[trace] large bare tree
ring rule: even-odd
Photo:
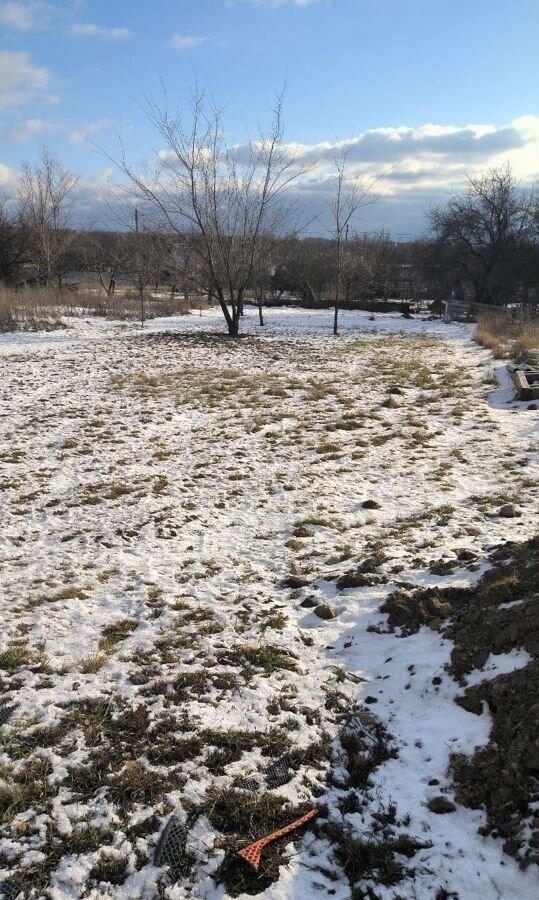
[[[161,105],[151,100],[146,100],[147,113],[164,146],[152,165],[146,165],[139,171],[128,163],[123,149],[118,165],[136,196],[159,215],[161,222],[171,231],[190,241],[193,281],[220,304],[230,336],[238,336],[245,292],[251,285],[253,274],[263,268],[269,238],[284,229],[292,206],[283,199],[286,189],[305,171],[283,145],[283,93],[277,96],[272,124],[268,131],[242,147],[228,146],[225,136],[222,111],[210,102],[203,91],[195,90],[188,117],[169,111],[166,97]]]
[[[37,266],[39,279],[47,285],[55,278],[60,289],[62,288],[63,276],[69,265],[69,250],[77,234],[70,229],[73,207],[73,191],[78,181],[78,177],[66,167],[59,160],[47,147],[42,146],[39,161],[35,166],[25,163],[22,168],[19,189],[19,199],[23,220],[31,235],[32,255]]]
[[[428,213],[434,240],[434,250],[441,267],[451,274],[455,285],[461,283],[471,285],[476,302],[500,305],[512,299],[522,280],[522,273],[527,264],[533,238],[534,214],[537,207],[536,193],[520,186],[509,164],[499,167],[468,177],[464,193],[453,195],[446,204],[433,207]]]

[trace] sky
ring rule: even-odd
[[[241,146],[269,124],[276,92],[285,85],[285,138],[306,162],[316,162],[316,175],[298,191],[305,208],[305,233],[320,232],[334,181],[334,154],[346,152],[348,174],[368,182],[382,175],[375,189],[379,198],[352,223],[358,232],[383,227],[399,240],[423,233],[427,208],[463,187],[466,175],[508,161],[525,185],[539,178],[539,7],[537,0],[152,0],[0,0],[0,191],[13,190],[22,162],[34,162],[44,141],[80,178],[80,217],[100,225],[104,197],[118,157],[120,136],[132,161],[150,157],[163,148],[144,113],[144,94],[160,100],[164,84],[170,102],[183,110],[196,82],[204,86],[223,110],[228,141]]]

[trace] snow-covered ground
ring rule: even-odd
[[[470,326],[342,312],[340,338],[331,336],[331,312],[268,310],[264,329],[248,309],[240,341],[228,341],[216,312],[134,325],[74,319],[62,333],[0,336],[1,392],[0,705],[15,707],[0,734],[0,878],[22,879],[27,897],[124,897],[218,898],[232,895],[213,879],[228,846],[207,803],[287,752],[295,759],[287,783],[270,791],[294,804],[328,805],[324,817],[364,839],[376,841],[376,814],[394,808],[394,833],[411,835],[424,845],[412,858],[401,856],[399,879],[360,878],[359,888],[381,898],[536,899],[537,876],[503,854],[501,841],[477,834],[485,814],[460,807],[442,816],[426,806],[434,796],[453,797],[447,761],[489,741],[490,713],[474,716],[453,702],[462,689],[445,671],[452,646],[434,626],[404,639],[388,629],[379,604],[402,582],[420,586],[473,584],[488,567],[489,547],[537,532],[538,414],[515,402],[501,367],[498,383],[489,354],[472,343]],[[279,877],[258,895],[279,900],[311,896],[352,897],[352,888],[320,824],[287,849]],[[392,753],[373,770],[354,809],[343,803],[350,792],[337,734],[354,710],[381,723]],[[190,820],[190,870],[172,886],[157,888],[164,871],[153,865],[153,847],[171,812]],[[339,590],[335,580],[373,557],[371,584]],[[488,660],[482,678],[526,664],[525,653]],[[511,501],[521,516],[500,518],[498,508]],[[102,877],[106,861],[115,863],[121,877]],[[323,620],[313,610],[326,604],[336,616]]]

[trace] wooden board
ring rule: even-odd
[[[518,369],[512,372],[512,377],[516,387],[519,399],[526,400],[532,400],[539,399],[539,372],[534,372],[528,373]],[[530,375],[530,380],[527,379]]]

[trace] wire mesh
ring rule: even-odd
[[[0,706],[0,726],[6,723],[14,712],[14,706]]]
[[[185,860],[187,839],[189,832],[187,825],[181,822],[176,816],[172,816],[169,820],[160,838],[156,848],[154,861],[157,866],[162,866],[167,865],[171,868],[172,872],[180,871]]]
[[[0,883],[0,900],[14,900],[19,895],[21,891],[21,887],[15,882],[11,880],[2,880]]]
[[[291,779],[289,757],[284,756],[264,770],[267,787],[271,789],[286,784]]]

